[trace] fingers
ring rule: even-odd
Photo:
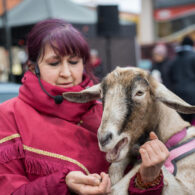
[[[157,145],[153,140],[152,142],[148,142],[141,146],[140,151],[140,155],[141,153],[142,160],[145,166],[151,166],[156,163],[157,163],[157,159],[159,155],[159,153],[161,153],[161,151],[159,151],[159,149]]]
[[[148,143],[147,147],[140,149],[142,151],[140,152],[142,159],[143,165],[147,167],[156,165],[157,164],[161,163],[161,162],[158,157],[159,157],[150,145]]]
[[[152,131],[151,133],[150,131],[150,140],[158,139],[157,135]]]
[[[66,177],[66,183],[77,184],[82,184],[89,185],[98,186],[100,183],[100,179],[96,178],[98,177],[93,175],[86,175],[83,173],[79,171],[73,171],[69,173]]]
[[[109,177],[108,184],[106,190],[107,193],[111,193],[111,181]]]
[[[101,176],[99,174],[93,173],[95,174],[91,174],[89,175],[100,180],[101,182]]]
[[[109,174],[101,173],[100,175],[102,179],[102,180],[99,186],[93,186],[87,185],[83,186],[83,184],[81,190],[82,190],[82,194],[92,195],[96,195],[99,194],[99,195],[103,194],[101,195],[105,194],[103,195],[110,193],[111,184],[110,179],[108,175]]]
[[[148,142],[148,147],[150,147],[154,153],[158,156],[159,156],[159,154],[163,152],[162,148],[160,146],[161,141],[157,139],[153,140]]]
[[[81,172],[77,171],[72,171],[74,172],[70,172],[66,177],[66,183],[67,185],[70,189],[78,194],[83,195],[97,195],[97,194],[101,195],[106,194],[110,192],[111,184],[109,176],[105,173],[101,173],[100,175],[96,174],[85,175]],[[97,182],[93,182],[97,180],[99,181]]]
[[[144,165],[149,166],[154,166],[158,164],[164,163],[164,161],[168,158],[169,154],[169,152],[165,145],[157,138],[147,142],[143,145],[140,148],[140,152],[142,160],[144,164]]]
[[[101,182],[102,180],[102,179],[100,175],[95,173],[94,174],[90,174],[90,176],[91,176],[98,180],[99,182],[98,186]]]
[[[158,140],[158,142],[152,142],[150,143],[151,145],[155,150],[155,151],[159,151],[164,152],[167,154],[169,154],[169,152],[166,146],[164,145],[166,144],[164,144],[159,140],[157,136],[154,132],[150,132],[150,140]]]
[[[90,175],[88,176],[83,176],[85,177],[81,178],[80,182],[79,180],[78,183],[82,184],[95,186],[99,186],[99,185],[101,181],[102,180],[98,178]]]
[[[140,151],[142,161],[145,166],[149,163],[147,162],[150,162],[150,159],[148,154],[146,150],[142,148],[140,148],[139,153]]]
[[[169,152],[164,143],[161,142],[153,131],[150,134],[150,141],[149,141],[145,143],[141,146],[139,151],[141,155],[142,161],[140,168],[140,173],[144,181],[147,182],[153,181],[159,174],[162,166],[169,155]]]
[[[161,142],[159,142],[159,147],[162,152],[166,153],[166,154],[167,159],[169,155],[169,151],[165,144],[164,144]]]
[[[108,174],[107,174],[103,172],[99,175],[102,177],[102,181],[100,185],[100,190],[104,192],[106,188],[106,193],[110,193],[111,191],[111,182]]]

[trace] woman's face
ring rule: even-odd
[[[82,58],[81,58],[77,56],[67,56],[61,57],[56,54],[50,45],[46,45],[45,48],[44,56],[40,56],[38,63],[39,66],[41,79],[53,85],[65,88],[71,87],[77,85],[82,82],[82,79],[84,67]]]
[[[157,54],[153,54],[153,60],[156,62],[162,62],[163,61],[165,57],[161,55]]]

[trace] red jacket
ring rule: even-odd
[[[109,164],[106,162],[104,153],[99,151],[96,133],[101,120],[102,110],[102,105],[96,101],[83,104],[73,103],[64,100],[62,104],[55,104],[54,100],[44,93],[40,87],[36,77],[32,72],[27,72],[23,78],[23,84],[20,89],[19,96],[13,99],[7,101],[0,105],[0,195],[15,194],[41,195],[52,194],[70,194],[65,182],[65,176],[69,171],[78,170],[82,171],[87,174],[94,173],[107,172]],[[86,76],[84,80],[80,85],[65,89],[51,85],[43,81],[44,88],[52,95],[58,95],[70,91],[80,91],[93,84]],[[129,188],[131,194],[145,194],[153,189],[154,194],[158,194],[162,191],[163,183],[156,187],[145,191],[139,190],[134,187],[134,177]]]

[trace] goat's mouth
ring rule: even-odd
[[[110,163],[118,160],[120,153],[120,152],[128,142],[128,139],[126,138],[124,138],[118,142],[112,150],[109,150],[106,154],[106,158],[109,163],[110,161]]]

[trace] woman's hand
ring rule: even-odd
[[[111,183],[108,174],[102,172],[100,175],[96,174],[85,175],[85,174],[79,171],[72,171],[66,176],[65,180],[67,185],[69,189],[79,195],[105,195],[109,193],[110,193]]]
[[[169,152],[165,145],[158,139],[157,135],[153,132],[151,132],[150,135],[150,141],[147,142],[141,146],[139,151],[141,155],[142,161],[141,166],[139,171],[141,175],[143,182],[150,182],[156,179],[160,173],[161,168],[164,163],[168,157],[169,156]]]

